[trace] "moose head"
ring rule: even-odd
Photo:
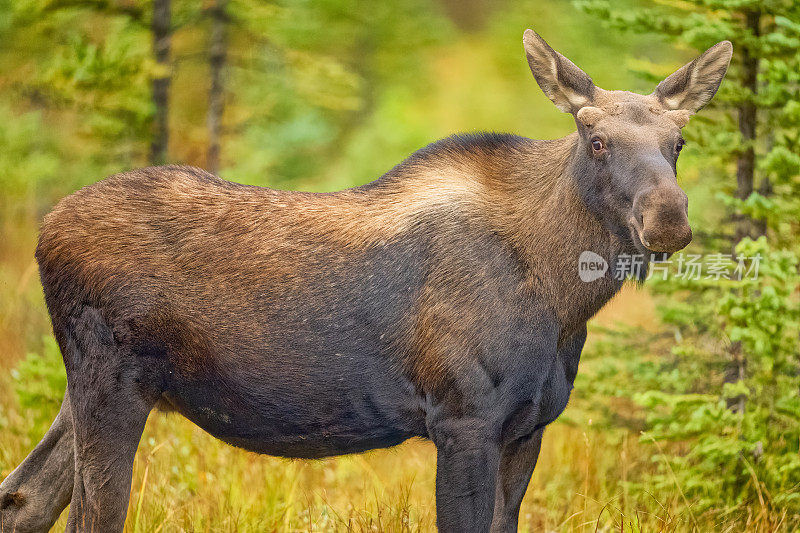
[[[684,142],[680,132],[690,116],[708,103],[716,92],[725,74],[732,55],[732,44],[723,40],[663,80],[650,95],[641,95],[625,91],[610,91],[596,87],[589,76],[568,59],[551,48],[536,32],[528,29],[523,38],[528,62],[538,84],[549,99],[561,110],[574,115],[579,135],[578,152],[575,159],[578,188],[585,203],[606,228],[642,253],[662,252],[671,253],[684,248],[693,238],[688,219],[688,200],[676,180],[676,164]]]

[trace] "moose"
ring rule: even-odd
[[[573,114],[578,131],[557,140],[533,140],[509,134],[483,133],[451,136],[423,148],[370,184],[331,193],[306,193],[240,185],[185,165],[144,168],[108,177],[61,200],[43,220],[36,255],[47,306],[66,369],[68,385],[60,412],[39,445],[0,485],[1,531],[46,532],[69,503],[67,531],[122,532],[126,518],[134,457],[151,410],[178,412],[220,440],[255,452],[294,458],[316,458],[393,446],[413,437],[429,438],[437,448],[436,483],[437,526],[441,532],[516,532],[520,505],[537,461],[544,430],[567,406],[586,336],[586,324],[625,282],[609,272],[588,283],[578,277],[578,257],[589,250],[613,264],[624,255],[640,254],[648,259],[682,250],[691,240],[687,196],[676,183],[676,162],[683,145],[681,129],[717,92],[733,53],[730,41],[720,42],[663,80],[650,95],[605,90],[530,29],[523,38],[527,61],[540,88],[560,110]]]

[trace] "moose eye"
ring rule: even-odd
[[[591,141],[591,145],[594,152],[599,152],[603,150],[604,148],[604,144],[600,139],[596,138]]]
[[[676,153],[680,153],[685,144],[685,142],[683,139],[679,139],[677,143],[676,142],[675,151]]]

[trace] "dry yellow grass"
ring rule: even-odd
[[[171,531],[372,531],[398,532],[435,530],[434,480],[435,448],[426,441],[411,441],[395,448],[351,456],[311,461],[296,461],[255,455],[223,444],[179,416],[154,414],[148,423],[136,460],[127,527],[130,532]],[[594,531],[597,524],[620,518],[619,508],[625,505],[624,492],[615,492],[630,466],[628,456],[632,439],[614,447],[594,433],[558,423],[547,431],[541,459],[521,512],[521,531]],[[28,451],[10,442],[13,449],[2,466],[4,476]],[[641,520],[655,530],[662,517],[650,516]],[[64,529],[64,516],[55,529]]]

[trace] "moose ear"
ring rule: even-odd
[[[701,55],[691,62],[685,65],[669,76],[658,85],[654,93],[667,110],[685,110],[693,113],[705,106],[716,93],[726,72],[732,56],[732,44],[728,41],[723,41],[710,48]]]
[[[565,112],[575,113],[583,107],[592,103],[595,87],[590,77],[567,58],[554,50],[534,30],[528,29],[524,32],[523,43],[530,68],[538,84],[548,98],[561,110]]]

